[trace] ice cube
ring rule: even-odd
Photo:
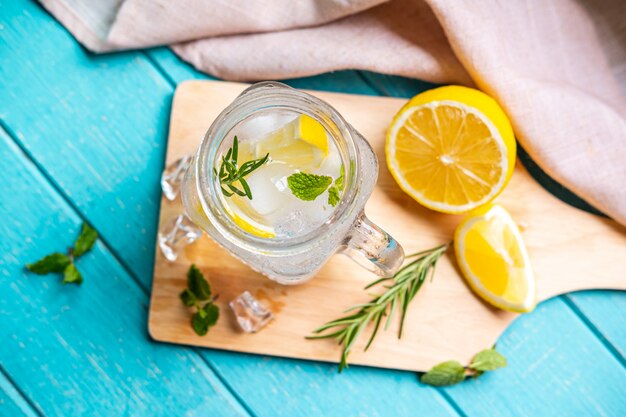
[[[191,163],[192,157],[191,155],[187,155],[166,166],[162,174],[161,183],[162,191],[166,198],[171,201],[175,200],[180,190],[181,183],[186,172]]]
[[[333,143],[329,143],[329,152],[328,156],[324,159],[320,166],[318,173],[320,175],[327,175],[333,177],[335,180],[340,174],[342,162],[339,152],[336,149],[336,145]]]
[[[269,134],[281,128],[297,117],[294,113],[289,112],[289,113],[273,111],[273,112],[258,115],[243,121],[234,128],[232,132],[233,136],[237,134],[239,141],[256,141],[265,137]]]
[[[300,213],[305,223],[316,227],[325,221],[332,211],[332,207],[327,204],[328,196],[328,192],[326,191],[312,201],[306,201],[298,200],[297,209]]]
[[[255,171],[246,178],[253,195],[253,199],[249,201],[250,207],[261,216],[267,216],[272,214],[284,207],[288,203],[289,191],[287,184],[287,177],[293,172],[290,168],[283,164],[271,164],[263,166]]]
[[[268,324],[273,318],[272,312],[252,296],[248,291],[245,291],[229,303],[229,305],[234,313],[240,327],[247,333],[253,333],[258,331]]]
[[[189,217],[184,214],[180,214],[167,223],[159,230],[158,237],[158,244],[160,249],[167,260],[171,262],[176,260],[181,250],[186,246],[192,243],[200,237],[202,233],[201,229],[193,223]]]
[[[285,216],[281,218],[275,222],[275,228],[276,234],[281,236],[292,237],[302,233],[305,231],[307,224],[305,220],[305,216],[303,214],[300,210],[295,210],[290,212]]]

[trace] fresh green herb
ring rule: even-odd
[[[328,193],[328,204],[335,207],[340,200],[340,192],[343,191],[344,185],[344,169],[342,164],[340,171],[340,176],[335,180],[333,185],[329,188]]]
[[[75,243],[73,253],[74,257],[77,258],[81,256],[90,250],[95,243],[98,237],[98,235],[96,231],[86,223],[83,223],[82,227],[81,232]]]
[[[187,273],[188,287],[180,293],[180,297],[183,304],[187,307],[191,307],[195,309],[195,313],[192,315],[191,322],[192,327],[196,333],[201,336],[206,335],[210,328],[215,325],[219,317],[219,307],[214,303],[217,299],[217,296],[213,296],[210,285],[201,272],[193,263]],[[201,301],[205,301],[204,305]]]
[[[457,361],[446,361],[435,366],[421,377],[421,382],[428,385],[435,386],[445,386],[457,384],[465,379],[465,368]]]
[[[505,367],[507,364],[506,358],[501,354],[493,348],[491,349],[486,349],[482,351],[475,355],[470,364],[469,368],[479,372],[492,371],[501,368]]]
[[[469,376],[477,377],[488,371],[492,371],[506,366],[507,362],[505,357],[493,348],[484,350],[475,355],[468,367],[464,367],[457,361],[446,361],[435,366],[426,373],[421,376],[421,382],[428,385],[437,386],[447,386],[456,384],[461,382]]]
[[[211,303],[207,303],[204,307],[198,309],[196,313],[192,317],[192,326],[197,335],[203,336],[207,334],[209,329],[216,323],[219,317],[219,308],[215,304]]]
[[[335,184],[333,184],[337,187],[338,191],[343,191],[344,185],[344,169],[343,165],[341,165],[340,170],[340,176],[335,180]]]
[[[44,275],[53,272],[63,272],[65,269],[71,262],[70,258],[67,255],[59,253],[53,253],[31,264],[26,264],[26,268],[30,271],[36,274]]]
[[[400,310],[400,323],[397,337],[401,338],[408,306],[428,277],[432,278],[437,262],[446,251],[449,245],[445,244],[431,249],[407,256],[418,258],[401,268],[393,277],[379,279],[364,287],[367,289],[386,281],[385,291],[365,304],[357,305],[345,311],[345,313],[357,310],[356,312],[327,323],[314,331],[314,335],[306,337],[310,339],[320,339],[335,338],[342,347],[342,351],[339,369],[339,373],[346,367],[349,354],[355,342],[370,322],[375,324],[365,349],[366,351],[372,343],[384,318],[387,317],[383,328],[388,328],[396,310]]]
[[[335,207],[340,199],[340,193],[343,189],[343,167],[342,165],[340,176],[333,182],[332,177],[301,172],[295,173],[288,177],[288,185],[293,195],[302,200],[307,201],[312,201],[322,194],[328,189],[328,204]]]
[[[210,285],[196,266],[192,265],[188,272],[188,289],[198,300],[203,301],[207,300],[211,298],[211,290]]]
[[[334,207],[336,206],[340,199],[339,192],[336,186],[331,186],[328,191],[328,204]]]
[[[234,194],[252,199],[252,193],[248,184],[244,177],[250,174],[254,171],[259,168],[267,162],[269,158],[269,153],[262,158],[245,162],[240,168],[238,165],[238,139],[235,135],[233,145],[222,158],[222,162],[219,171],[214,170],[215,174],[219,177],[222,191],[226,197],[230,197]],[[243,190],[235,186],[238,181]]]
[[[97,232],[87,224],[83,223],[80,233],[73,247],[69,247],[67,255],[56,252],[48,255],[33,263],[26,264],[26,268],[31,272],[36,274],[43,275],[50,273],[63,273],[63,284],[71,283],[80,285],[83,280],[82,276],[75,265],[75,261],[89,251],[95,243],[98,237]]]
[[[81,284],[83,280],[82,276],[76,267],[74,263],[71,263],[65,268],[64,273],[63,284],[71,283],[76,284]]]
[[[288,178],[288,185],[293,195],[302,200],[307,201],[313,201],[327,189],[332,183],[332,177],[306,173],[302,172],[292,174]]]

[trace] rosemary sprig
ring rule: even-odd
[[[389,326],[396,310],[400,309],[400,324],[397,338],[401,338],[408,305],[413,299],[427,278],[433,276],[435,268],[437,262],[447,249],[450,244],[443,245],[407,256],[407,258],[415,257],[418,258],[403,267],[392,277],[378,279],[365,287],[367,289],[386,281],[385,292],[375,297],[367,303],[354,306],[343,312],[348,313],[357,309],[357,312],[340,318],[327,323],[313,331],[313,335],[307,337],[307,339],[322,339],[335,338],[342,347],[339,373],[348,365],[347,360],[353,345],[369,323],[375,323],[365,350],[369,348],[375,337],[385,316],[387,316],[384,326],[385,331]]]
[[[214,168],[215,175],[219,177],[222,191],[226,197],[230,197],[234,194],[252,199],[252,193],[248,184],[244,177],[250,174],[268,161],[269,157],[269,153],[262,158],[245,162],[240,168],[238,165],[238,139],[236,135],[233,141],[233,145],[222,158],[222,161],[219,172]],[[238,181],[243,189],[243,190],[233,185]]]

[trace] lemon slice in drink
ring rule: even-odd
[[[535,281],[528,255],[519,230],[509,213],[500,205],[488,205],[471,213],[457,228],[454,243],[457,262],[470,287],[485,301],[499,308],[516,312],[529,312],[536,306]]]
[[[240,208],[235,205],[231,205],[230,207],[226,207],[226,211],[236,225],[240,227],[243,230],[255,236],[263,238],[274,238],[276,235],[273,227],[262,224],[244,213]],[[233,196],[233,200],[242,199],[246,197],[238,197]]]
[[[505,186],[512,174],[516,155],[516,145],[512,128],[507,116],[494,100],[478,90],[457,86],[448,86],[427,91],[414,97],[397,114],[387,132],[386,155],[388,168],[400,187],[418,202],[431,209],[447,213],[462,213],[483,205],[497,196]]]

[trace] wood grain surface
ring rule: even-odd
[[[369,296],[361,289],[375,277],[341,256],[334,256],[313,280],[298,287],[285,287],[271,282],[233,259],[205,236],[188,248],[176,263],[169,263],[157,252],[149,325],[151,335],[158,340],[240,351],[336,362],[339,352],[333,341],[308,341],[303,338],[321,324],[339,315],[346,307],[366,301]],[[589,288],[626,289],[626,235],[624,229],[609,220],[574,209],[548,194],[519,164],[510,184],[497,201],[507,207],[522,229],[538,281],[538,299],[544,300],[558,294]],[[407,330],[402,340],[396,339],[394,327],[381,334],[368,352],[362,352],[363,340],[351,354],[351,363],[407,370],[425,370],[437,363],[453,357],[466,362],[481,348],[492,345],[516,315],[491,308],[474,296],[458,273],[450,253],[438,266],[436,279],[424,287],[409,309]],[[366,208],[367,216],[394,236],[409,253],[450,240],[461,217],[435,213],[421,207],[399,189],[382,163],[377,186]],[[229,307],[225,304],[245,289],[269,304],[277,318],[264,330],[253,336],[238,332],[232,315],[227,314],[207,337],[197,337],[188,325],[188,313],[177,298],[185,283],[185,272],[193,261],[208,275],[219,294],[223,311]],[[171,162],[183,155],[195,151],[204,133],[216,115],[246,87],[242,84],[204,81],[182,83],[175,93],[166,161]],[[312,92],[334,106],[370,141],[380,160],[384,162],[384,133],[389,121],[405,101],[399,99]],[[162,200],[161,225],[181,211],[180,204]]]

